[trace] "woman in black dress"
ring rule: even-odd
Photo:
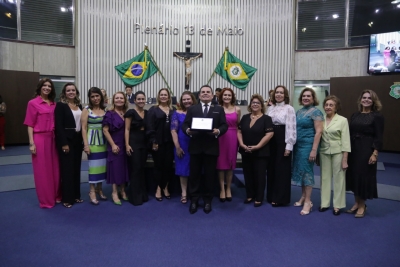
[[[264,195],[266,180],[266,170],[269,154],[269,145],[268,143],[274,134],[273,124],[271,119],[272,118],[265,114],[265,107],[263,98],[259,94],[254,94],[251,98],[248,110],[250,113],[243,116],[239,124],[237,133],[239,144],[239,151],[242,156],[242,163],[245,182],[246,193],[247,197],[244,203],[248,204],[255,200],[254,205],[256,207],[261,206]]]
[[[136,206],[148,201],[148,197],[146,188],[145,171],[145,166],[147,159],[147,151],[146,130],[145,125],[147,117],[147,112],[144,108],[146,101],[145,92],[139,91],[135,93],[134,98],[135,107],[127,111],[124,116],[125,118],[125,136],[126,152],[128,156],[128,165],[130,181],[127,191],[128,198],[130,203]]]
[[[375,92],[371,90],[364,90],[361,94],[358,100],[359,111],[351,115],[350,124],[351,152],[348,159],[348,169],[346,175],[346,190],[354,192],[355,202],[352,208],[345,212],[355,214],[356,219],[364,217],[367,207],[365,203],[366,199],[370,199],[377,198],[377,167],[378,151],[382,149],[383,138],[384,118],[379,112],[382,108],[381,102]]]
[[[63,206],[70,209],[74,203],[82,203],[80,188],[81,178],[81,163],[83,147],[83,141],[81,131],[81,120],[82,108],[79,97],[79,91],[73,83],[66,83],[64,86],[60,95],[60,102],[56,103],[55,114],[55,131],[57,150],[59,155],[62,198]]]
[[[152,155],[154,162],[154,169],[157,186],[155,197],[157,201],[162,201],[162,190],[166,199],[170,199],[171,197],[168,189],[168,185],[173,175],[173,163],[174,155],[173,153],[174,145],[170,129],[170,122],[174,109],[172,106],[172,102],[169,90],[165,88],[159,90],[157,98],[157,104],[149,109],[146,124],[146,131],[152,151]]]

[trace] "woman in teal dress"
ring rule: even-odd
[[[314,185],[314,177],[313,166],[317,156],[317,152],[323,129],[323,123],[324,117],[321,111],[316,108],[319,103],[314,90],[310,88],[304,88],[299,97],[299,104],[304,106],[296,112],[297,140],[293,152],[293,162],[292,179],[293,183],[302,187],[302,196],[300,200],[293,205],[296,206],[304,206],[300,214],[303,215],[308,215],[312,208],[311,196],[312,188]]]

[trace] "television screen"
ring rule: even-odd
[[[397,32],[392,32],[376,34],[372,34],[370,37],[369,58],[368,74],[393,73],[400,73],[400,31],[395,31]]]

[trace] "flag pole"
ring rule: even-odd
[[[170,87],[163,74],[158,66],[151,53],[147,45],[145,43],[145,47],[144,49],[148,51],[153,62],[159,72],[162,77],[162,78],[167,86],[168,89],[171,95],[172,96],[173,96],[173,92]]]
[[[214,77],[215,73],[215,68],[211,76],[206,84],[209,85],[210,82],[213,77]],[[219,63],[221,60],[225,55],[225,51],[228,51],[228,47],[226,47],[224,52],[220,60],[218,61],[217,65],[218,67]]]

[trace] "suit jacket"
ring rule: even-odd
[[[72,112],[70,108],[67,103],[57,102],[55,110],[55,130],[56,142],[58,146],[63,146],[68,144],[68,140],[72,140],[76,134],[76,129],[75,131],[76,125],[75,120]],[[78,109],[82,110],[82,106],[80,104]]]
[[[348,121],[345,117],[335,114],[328,126],[326,126],[326,115],[325,117],[324,126],[324,130],[323,130],[319,153],[326,154],[335,154],[345,152],[351,152],[350,138]]]
[[[226,120],[224,109],[221,106],[211,105],[207,114],[207,118],[213,118],[213,124],[212,128],[219,129],[220,133],[216,139],[215,135],[210,132],[206,131],[195,131],[193,132],[189,142],[189,153],[192,154],[202,154],[200,153],[219,156],[219,142],[218,138],[227,132],[228,126]],[[191,127],[193,117],[204,117],[201,102],[199,104],[192,106],[188,109],[187,114],[184,121],[182,125],[182,130],[186,135],[186,130]]]
[[[211,104],[215,105],[219,105],[218,98],[218,97],[214,95],[212,99]]]
[[[135,95],[133,94],[132,93],[130,99],[128,95],[126,95],[129,103],[133,104],[134,103],[134,99]]]

